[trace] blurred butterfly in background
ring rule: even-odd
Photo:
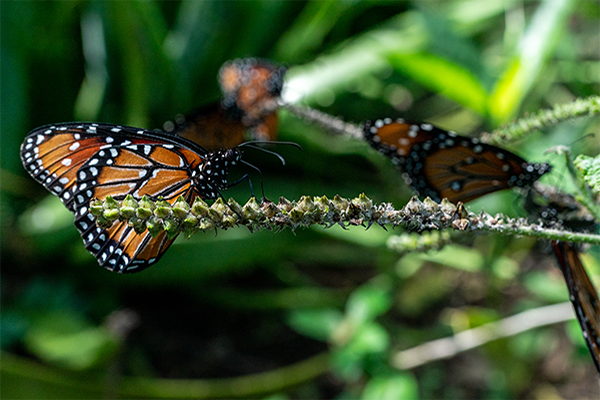
[[[144,194],[154,199],[162,197],[172,205],[180,195],[190,204],[198,196],[204,199],[216,199],[227,186],[227,178],[230,167],[241,161],[241,151],[237,148],[210,152],[189,140],[166,133],[110,124],[73,122],[39,127],[29,133],[21,147],[21,157],[24,167],[31,176],[59,198],[75,216],[75,224],[84,242],[85,247],[98,261],[101,266],[120,273],[138,272],[157,262],[175,239],[168,239],[164,230],[153,238],[147,230],[138,235],[127,222],[117,221],[108,229],[99,228],[89,210],[90,200],[94,198],[104,199],[109,195],[121,202],[129,193],[139,201]]]
[[[391,159],[393,163],[404,171],[403,178],[421,196],[428,196],[438,202],[445,197],[453,203],[470,201],[489,193],[513,187],[529,187],[544,174],[551,170],[551,166],[546,163],[533,164],[506,150],[482,143],[477,139],[458,135],[454,132],[443,130],[427,123],[412,123],[399,119],[387,119],[366,122],[363,127],[364,138],[372,147]]]
[[[204,106],[186,115],[180,115],[176,117],[174,122],[165,123],[163,130],[191,140],[209,150],[228,149],[234,148],[246,140],[267,141],[275,141],[278,134],[278,118],[276,113],[285,75],[286,69],[269,61],[251,58],[231,61],[224,64],[221,68],[219,74],[219,81],[223,96],[222,101]]]

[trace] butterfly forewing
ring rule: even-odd
[[[190,202],[198,195],[208,198],[214,198],[216,192],[212,190],[204,192],[195,187],[193,182],[194,170],[205,161],[206,150],[182,139],[159,133],[134,128],[104,124],[69,123],[61,125],[38,128],[28,135],[21,148],[21,156],[25,167],[32,176],[60,199],[76,217],[75,224],[83,239],[86,247],[105,268],[120,272],[137,272],[156,262],[173,241],[163,232],[153,239],[147,231],[139,235],[126,223],[118,221],[109,229],[102,229],[96,226],[94,217],[88,212],[91,198],[105,199],[109,195],[118,200],[123,200],[129,193],[139,200],[144,194],[154,198],[163,197],[172,204],[180,195]]]
[[[21,148],[21,156],[25,168],[33,178],[42,184],[61,199],[66,206],[72,211],[72,188],[76,182],[78,169],[85,163],[87,159],[97,152],[99,147],[106,144],[103,138],[89,136],[80,132],[77,128],[76,133],[72,133],[66,129],[59,131],[54,127],[47,127],[31,134],[27,137]],[[54,136],[57,132],[61,133]]]
[[[598,372],[600,372],[600,302],[597,292],[590,279],[582,263],[577,250],[570,243],[553,241],[552,245],[568,288],[571,300],[585,340]]]
[[[244,142],[248,127],[241,121],[241,117],[236,114],[231,115],[229,111],[225,110],[220,103],[213,103],[213,104],[203,107],[177,120],[173,132],[178,135],[201,145],[209,150],[228,149],[233,148]]]

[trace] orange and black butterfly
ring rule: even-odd
[[[21,147],[21,157],[24,167],[31,176],[59,198],[75,216],[75,224],[84,241],[85,246],[97,259],[101,266],[120,273],[138,272],[157,262],[175,239],[168,239],[165,231],[152,238],[148,231],[138,234],[126,222],[118,221],[109,229],[101,229],[96,225],[94,216],[89,211],[90,200],[94,198],[104,199],[109,195],[118,200],[123,200],[128,193],[138,200],[145,195],[155,199],[161,197],[172,204],[182,195],[189,204],[198,196],[204,199],[216,199],[227,186],[227,178],[230,167],[241,160],[241,151],[237,148],[211,152],[188,140],[166,133],[109,124],[75,122],[39,127],[30,132]]]
[[[437,201],[446,198],[453,202],[467,202],[489,193],[513,187],[529,187],[544,174],[552,170],[548,163],[530,163],[510,152],[495,146],[480,143],[478,139],[461,136],[451,131],[446,131],[427,123],[412,123],[399,119],[394,120],[387,118],[376,122],[367,121],[363,128],[364,139],[375,149],[391,158],[393,163],[404,171],[404,179],[420,196],[428,196]]]
[[[583,333],[584,338],[598,372],[600,372],[600,302],[597,292],[590,279],[582,263],[577,250],[572,244],[566,242],[552,241],[552,246],[567,285],[573,307]]]
[[[190,140],[210,150],[228,149],[233,148],[246,141],[248,132],[250,140],[276,141],[278,130],[277,108],[286,69],[266,60],[244,59],[226,63],[221,68],[219,74],[219,80],[223,96],[221,102],[210,104],[186,115],[177,116],[174,123],[167,123],[164,128],[167,132],[172,133]]]

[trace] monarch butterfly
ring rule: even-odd
[[[234,148],[246,140],[246,131],[250,131],[251,140],[276,140],[278,131],[278,120],[276,111],[286,69],[266,60],[248,59],[243,59],[226,63],[220,68],[219,79],[223,97],[222,101],[202,107],[186,115],[177,116],[174,123],[165,124],[165,130],[190,140],[210,150]]]
[[[394,120],[387,118],[376,122],[367,121],[363,127],[364,138],[374,149],[391,158],[393,163],[404,170],[405,181],[421,196],[428,196],[437,201],[446,198],[453,202],[467,202],[489,193],[513,187],[529,187],[544,174],[552,170],[548,163],[532,164],[510,152],[494,146],[480,143],[478,139],[461,136],[452,131],[446,131],[427,123],[412,123],[399,119]]]
[[[172,204],[182,195],[189,204],[198,196],[205,199],[213,199],[219,196],[220,192],[228,187],[227,178],[230,167],[241,161],[242,151],[238,148],[210,152],[189,140],[165,133],[109,124],[76,122],[38,127],[28,134],[21,147],[21,157],[24,167],[31,176],[59,198],[75,216],[75,224],[87,248],[103,267],[121,273],[138,272],[157,262],[173,242],[164,231],[154,238],[146,231],[139,235],[125,222],[117,221],[108,229],[99,228],[88,208],[91,198],[105,199],[109,195],[121,201],[129,194],[139,200],[144,194],[156,199],[159,195]]]
[[[583,333],[584,338],[598,372],[600,373],[600,301],[598,297],[597,292],[590,279],[582,263],[577,250],[572,244],[566,242],[552,241],[552,246],[567,285],[573,307]]]

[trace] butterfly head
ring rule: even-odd
[[[195,174],[194,181],[196,188],[203,198],[208,199],[213,199],[219,197],[219,191],[228,188],[227,178],[230,168],[241,160],[242,150],[236,149],[219,150],[206,155],[205,161],[198,166]]]

